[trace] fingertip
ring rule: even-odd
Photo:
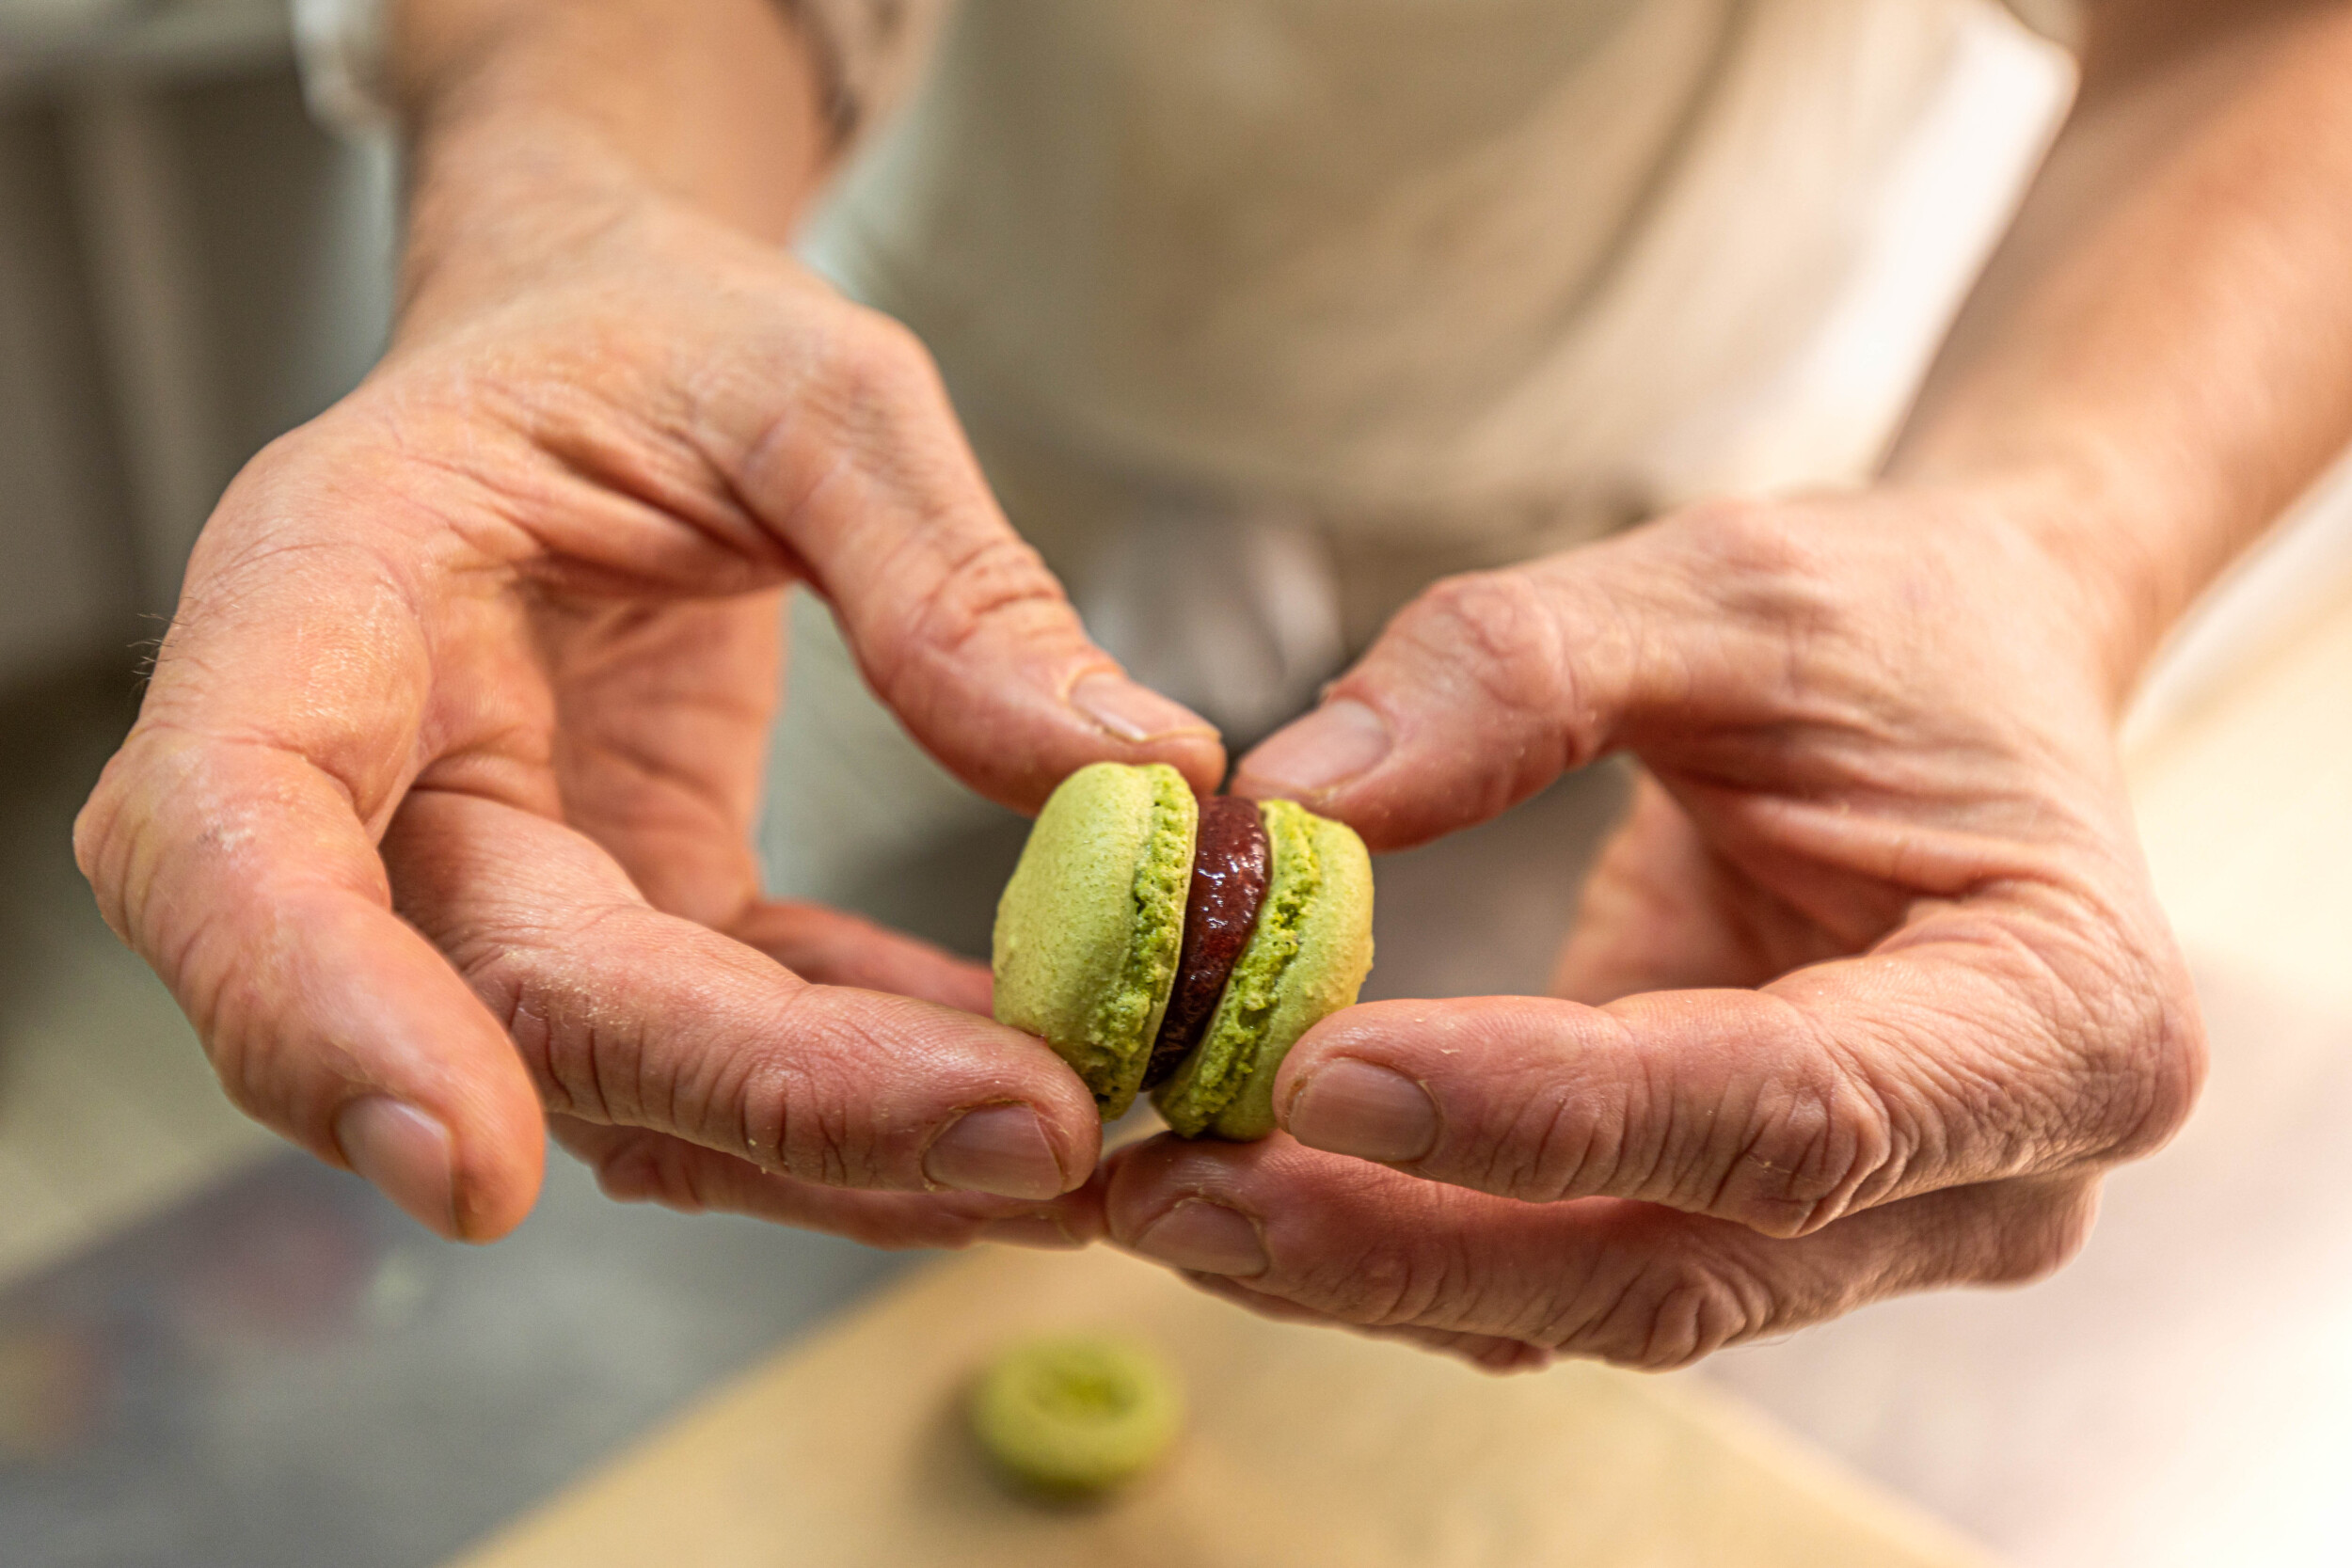
[[[1440,1142],[1441,1121],[1437,1103],[1425,1086],[1393,1069],[1359,1058],[1343,1056],[1332,1059],[1293,1084],[1280,1112],[1281,1124],[1300,1144],[1327,1152],[1390,1164],[1407,1164],[1428,1155]]]
[[[460,1236],[454,1140],[440,1120],[389,1096],[364,1095],[344,1104],[332,1120],[332,1135],[345,1164],[414,1219],[446,1240]]]
[[[518,1227],[533,1210],[544,1178],[546,1150],[544,1130],[531,1130],[490,1140],[461,1156],[457,1164],[455,1239],[483,1244],[502,1239]]]
[[[1486,1338],[1473,1348],[1466,1348],[1464,1353],[1471,1363],[1484,1372],[1498,1376],[1509,1376],[1547,1370],[1558,1358],[1554,1352],[1536,1344],[1502,1338]]]
[[[1116,1244],[1132,1249],[1140,1236],[1177,1204],[1194,1197],[1234,1197],[1267,1159],[1296,1147],[1283,1134],[1248,1145],[1188,1139],[1163,1133],[1114,1150],[1104,1162],[1101,1202],[1106,1234]]]
[[[1239,761],[1232,788],[1235,793],[1255,799],[1284,798],[1317,806],[1376,768],[1393,751],[1396,737],[1390,720],[1370,705],[1352,697],[1336,697],[1266,738]]]
[[[1079,1244],[1089,1244],[1108,1239],[1109,1229],[1106,1209],[1107,1180],[1103,1166],[1099,1165],[1084,1182],[1057,1201],[1052,1209],[1057,1224]]]
[[[972,1239],[1046,1250],[1078,1250],[1107,1238],[1107,1227],[1102,1209],[1102,1187],[1099,1171],[1071,1192],[1040,1207],[982,1222]]]
[[[969,1110],[954,1118],[933,1138],[922,1160],[923,1176],[930,1184],[952,1190],[1036,1201],[1053,1200],[1084,1182],[1087,1171],[1071,1172],[1038,1110],[1023,1104],[998,1104]]]
[[[1113,1149],[1103,1158],[1099,1177],[1100,1202],[1105,1236],[1116,1244],[1127,1245],[1146,1222],[1167,1204],[1160,1194],[1170,1148],[1182,1148],[1181,1141],[1166,1134]]]
[[[1391,1067],[1399,1067],[1398,1047],[1427,1047],[1442,1036],[1446,1044],[1435,1047],[1441,1053],[1461,1046],[1454,1037],[1493,1018],[1499,1009],[1516,1005],[1516,998],[1477,998],[1396,999],[1357,1003],[1319,1020],[1299,1037],[1277,1070],[1273,1095],[1278,1119],[1286,1119],[1305,1085],[1327,1066],[1356,1058],[1377,1059]]]
[[[445,1240],[485,1243],[509,1234],[533,1207],[543,1169],[544,1151],[536,1135],[471,1138],[466,1150],[442,1117],[386,1094],[366,1092],[345,1102],[330,1120],[331,1139],[343,1163],[416,1221]]]
[[[1084,675],[1072,686],[1067,699],[1072,708],[1113,738],[1123,743],[1140,745],[1199,737],[1216,738],[1216,729],[1190,709],[1115,672],[1104,671]]]
[[[1202,736],[1178,738],[1158,743],[1149,760],[1166,763],[1178,770],[1198,794],[1206,798],[1225,785],[1229,771],[1228,756],[1221,738],[1212,733]]]
[[[281,1090],[298,1126],[318,1127],[309,1107],[323,1101],[334,1107],[326,1130],[335,1150],[410,1215],[449,1239],[476,1243],[499,1240],[517,1227],[535,1205],[545,1165],[545,1107],[512,1039],[453,969],[416,931],[381,911],[345,907],[346,919],[316,922],[305,987],[319,1010],[309,1020],[310,1069],[325,1074],[310,1085]],[[317,1048],[336,1037],[347,1043],[352,1057],[340,1063]]]
[[[1104,761],[1137,766],[1158,763],[1174,767],[1200,794],[1213,793],[1224,780],[1228,759],[1216,728],[1184,708],[1098,666],[1066,687],[1051,674],[1013,674],[984,690],[967,672],[966,683],[946,705],[897,705],[899,719],[933,756],[966,784],[997,803],[1033,816],[1063,780],[1082,768]]]
[[[1265,1275],[1273,1265],[1262,1219],[1243,1208],[1205,1196],[1190,1196],[1180,1198],[1120,1244],[1139,1255],[1185,1273],[1252,1280]]]
[[[975,1106],[969,1100],[939,1120],[941,1129],[922,1152],[926,1181],[978,1192],[998,1191],[943,1177],[930,1168],[935,1156],[962,1161],[969,1144],[983,1166],[997,1160],[999,1147],[1030,1163],[1041,1158],[1034,1150],[1041,1146],[1055,1173],[1049,1189],[1041,1164],[1032,1182],[1006,1195],[1040,1200],[1064,1198],[1096,1180],[1104,1164],[1103,1125],[1093,1095],[1068,1064],[1042,1040],[983,1017],[954,1016],[957,1053],[988,1069],[979,1080],[989,1097]]]
[[[1069,707],[1096,733],[1123,750],[1121,759],[1132,763],[1161,762],[1176,768],[1200,794],[1212,793],[1224,781],[1227,758],[1217,729],[1192,710],[1115,672],[1098,672],[1083,676],[1071,687],[1067,699]]]

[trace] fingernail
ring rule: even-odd
[[[1245,1278],[1263,1273],[1270,1262],[1256,1226],[1244,1213],[1208,1199],[1189,1198],[1180,1202],[1136,1238],[1133,1250],[1183,1270]]]
[[[1105,673],[1090,675],[1077,682],[1069,694],[1070,705],[1118,739],[1137,744],[1181,734],[1215,734],[1213,727],[1189,709],[1123,677]]]
[[[978,1240],[1037,1249],[1068,1251],[1081,1249],[1084,1243],[1071,1234],[1054,1215],[1041,1213],[1022,1215],[989,1222],[978,1229]]]
[[[371,1095],[347,1102],[336,1115],[331,1131],[347,1164],[413,1218],[445,1238],[457,1239],[453,1140],[447,1129],[432,1117],[383,1095]]]
[[[932,1144],[923,1164],[927,1178],[939,1185],[963,1191],[1035,1200],[1057,1197],[1068,1184],[1037,1115],[1025,1105],[998,1105],[969,1111],[950,1125]]]
[[[1326,705],[1275,734],[1242,761],[1239,774],[1253,786],[1276,793],[1309,793],[1332,787],[1371,770],[1389,753],[1393,741],[1386,721],[1367,705],[1343,697]]]
[[[1339,1058],[1316,1069],[1290,1100],[1285,1127],[1295,1140],[1322,1150],[1384,1163],[1404,1163],[1423,1157],[1434,1148],[1438,1132],[1438,1114],[1428,1093],[1415,1082],[1389,1069],[1356,1059]]]

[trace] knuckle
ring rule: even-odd
[[[1774,1319],[1770,1292],[1745,1271],[1718,1259],[1677,1257],[1654,1262],[1640,1270],[1597,1317],[1555,1333],[1549,1342],[1636,1370],[1663,1371],[1689,1366],[1716,1351],[1763,1333]]]
[[[1890,1190],[1900,1179],[1895,1121],[1879,1097],[1862,1088],[1857,1075],[1839,1073],[1823,1080],[1788,1083],[1770,1087],[1750,1117],[1745,1139],[1699,1207],[1767,1235],[1788,1238],[1809,1234]]]
[[[547,1110],[610,1126],[630,1122],[642,1109],[637,1093],[623,1091],[634,1075],[622,1072],[623,1064],[635,1060],[636,1041],[621,1037],[614,1021],[601,1020],[592,1008],[583,1012],[563,987],[548,983],[539,953],[517,943],[488,946],[479,955],[452,954],[452,959],[482,1003],[498,1018],[534,1082]]]
[[[282,1053],[278,1042],[247,1024],[247,1011],[230,986],[193,983],[184,988],[182,1005],[197,1032],[202,1050],[228,1099],[244,1114],[273,1126],[279,1122],[277,1088]]]
[[[2185,964],[2160,915],[2140,896],[2122,909],[2085,889],[2065,933],[2043,944],[2019,943],[2035,965],[2039,987],[2026,995],[2037,1030],[2049,1046],[2044,1074],[2031,1085],[2041,1135],[2041,1157],[2106,1166],[2155,1152],[2183,1128],[2196,1106],[2208,1069],[2208,1047],[2201,1007]]]
[[[614,1201],[655,1204],[684,1213],[707,1212],[711,1206],[692,1164],[679,1146],[655,1137],[630,1137],[598,1154],[593,1169],[601,1191]]]
[[[119,908],[112,858],[106,851],[124,813],[127,791],[122,773],[126,765],[119,756],[109,764],[75,818],[72,830],[72,846],[77,870],[94,887],[111,923],[116,921]]]
[[[1007,530],[981,530],[943,557],[916,597],[905,643],[929,658],[951,664],[962,662],[980,640],[997,634],[1017,638],[1031,630],[1050,631],[1065,611],[1061,589],[1035,549]]]
[[[1348,1321],[1366,1326],[1416,1325],[1429,1321],[1442,1307],[1450,1317],[1461,1313],[1473,1282],[1469,1273],[1449,1261],[1438,1238],[1425,1238],[1429,1250],[1375,1242],[1359,1249],[1332,1249],[1309,1265],[1297,1279],[1296,1296]]]
[[[1499,571],[1466,574],[1439,580],[1409,608],[1397,628],[1410,644],[1429,653],[1466,684],[1466,695],[1491,707],[1549,719],[1577,711],[1577,692],[1552,607],[1544,589],[1522,573]]]
[[[2078,1257],[2087,1243],[2097,1215],[2099,1189],[2096,1182],[2085,1181],[2036,1199],[2004,1223],[1997,1233],[1988,1264],[1978,1272],[1973,1282],[1992,1286],[2024,1286],[2047,1278]]]
[[[1767,579],[1799,578],[1813,575],[1820,562],[1819,529],[1801,522],[1787,506],[1752,499],[1733,497],[1704,500],[1677,514],[1674,524],[1687,545],[1711,570]]]
[[[843,312],[824,339],[818,372],[821,393],[845,422],[861,424],[877,418],[887,421],[908,407],[945,400],[937,372],[928,349],[911,329],[882,312],[851,307]]]
[[[1790,1239],[1818,1230],[1858,1207],[1882,1200],[1898,1189],[1920,1134],[1874,1076],[1869,1062],[1844,1048],[1822,1021],[1785,998],[1759,996],[1760,1005],[1726,1019],[1721,1051],[1679,1059],[1670,1073],[1643,1091],[1661,1111],[1628,1118],[1645,1131],[1608,1192],[1728,1220],[1768,1236]]]
[[[2143,988],[2137,1020],[2126,1030],[2131,1066],[2127,1074],[2132,1086],[2121,1134],[2112,1152],[2117,1160],[2132,1160],[2156,1151],[2184,1128],[2197,1104],[2209,1069],[2209,1049],[2201,1011],[2188,980],[2176,961]]]
[[[1518,1108],[1480,1140],[1486,1146],[1471,1152],[1474,1187],[1531,1202],[1549,1202],[1609,1190],[1614,1173],[1623,1169],[1623,1130],[1629,1119],[1619,1108],[1581,1084],[1560,1084],[1521,1101]]]
[[[871,1119],[853,1111],[872,1087],[856,1081],[854,1063],[882,1059],[887,1053],[856,1021],[834,1018],[819,1022],[806,1017],[815,988],[795,994],[776,1033],[777,1052],[742,1053],[727,1068],[735,1080],[715,1089],[707,1119],[715,1138],[722,1123],[754,1164],[803,1180],[835,1187],[873,1186],[883,1169],[884,1153]],[[818,1029],[831,1038],[825,1051],[796,1050],[794,1043]]]
[[[183,736],[149,722],[140,723],[108,762],[74,823],[73,845],[77,866],[91,885],[109,926],[173,981],[162,946],[170,944],[167,933],[150,928],[148,916],[155,885],[176,856],[182,861],[217,853],[237,837],[233,807],[208,775],[201,750]],[[170,819],[174,801],[181,807],[177,843]]]
[[[1804,651],[1820,643],[1862,651],[1883,662],[1883,633],[1848,585],[1856,568],[1838,552],[1851,550],[1852,542],[1823,528],[1821,519],[1788,505],[1745,499],[1726,499],[1701,503],[1675,517],[1671,538],[1681,560],[1682,575],[1714,613],[1746,629],[1761,662],[1745,673],[1752,678],[1772,675],[1793,693],[1815,684]]]
[[[279,924],[263,931],[241,930],[230,940],[226,928],[210,916],[193,919],[167,962],[175,992],[228,1099],[245,1114],[315,1151],[335,1146],[327,1125],[347,1084],[365,1080],[344,1044],[314,1024],[283,1011],[282,999],[295,983],[292,949],[302,940],[298,925]]]
[[[884,374],[930,373],[932,363],[928,350],[915,332],[887,313],[855,307],[848,317],[846,336],[850,349],[869,365]]]

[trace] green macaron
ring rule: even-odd
[[[1052,1498],[1078,1499],[1100,1496],[1135,1479],[1157,1462],[1177,1435],[1183,1420],[1184,1401],[1178,1381],[1157,1355],[1132,1340],[1091,1334],[1064,1334],[1027,1341],[1002,1351],[976,1380],[967,1408],[972,1433],[993,1467],[1022,1490]]]
[[[994,936],[995,1014],[1000,1022],[1044,1037],[1089,1085],[1105,1120],[1120,1116],[1145,1088],[1178,1133],[1251,1140],[1273,1132],[1272,1082],[1287,1050],[1315,1021],[1354,1002],[1372,959],[1372,877],[1366,849],[1352,830],[1288,801],[1249,802],[1220,796],[1202,803],[1172,768],[1096,764],[1068,777],[1045,805],[999,906]]]

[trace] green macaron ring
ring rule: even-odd
[[[1181,1429],[1184,1408],[1180,1386],[1158,1357],[1128,1340],[1095,1335],[1064,1335],[1021,1343],[997,1355],[974,1385],[968,1409],[971,1430],[982,1451],[998,1473],[1025,1490],[1060,1498],[1084,1498],[1107,1492],[1138,1477],[1165,1453]]]

